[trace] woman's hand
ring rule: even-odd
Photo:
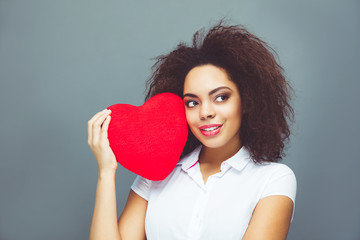
[[[99,173],[103,173],[108,172],[115,173],[118,165],[116,158],[109,144],[108,138],[108,134],[107,132],[110,121],[111,115],[110,117],[111,110],[106,109],[100,112],[99,112],[92,117],[88,122],[88,143],[97,161],[99,169]]]

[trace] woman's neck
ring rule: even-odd
[[[234,155],[239,151],[242,146],[242,145],[241,141],[239,141],[233,144],[227,144],[221,147],[217,148],[211,148],[207,147],[204,145],[201,150],[199,157],[199,164],[203,163],[213,165],[219,165],[224,161],[228,159]]]

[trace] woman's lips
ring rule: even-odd
[[[212,136],[217,135],[220,131],[222,127],[222,124],[210,124],[208,125],[204,125],[200,127],[199,128],[201,133],[205,136]]]

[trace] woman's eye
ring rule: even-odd
[[[191,108],[192,107],[196,106],[197,104],[197,102],[192,100],[191,101],[187,101],[186,104],[186,106]]]
[[[221,96],[217,96],[215,100],[217,102],[221,102],[226,100],[230,97],[226,95],[219,95]]]

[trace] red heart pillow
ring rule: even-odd
[[[127,169],[149,180],[164,180],[174,168],[179,159],[186,142],[188,134],[188,128],[186,120],[183,100],[177,95],[170,93],[162,93],[152,97],[141,106],[138,107],[127,104],[116,104],[107,108],[111,110],[111,119],[108,131],[108,138],[112,149],[118,162]]]

